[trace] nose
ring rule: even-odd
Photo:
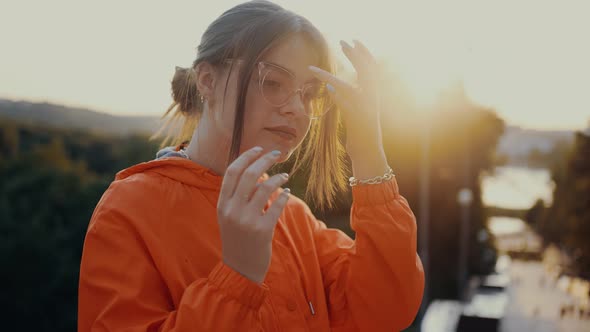
[[[305,113],[305,107],[302,98],[301,91],[299,90],[294,93],[289,100],[289,102],[280,108],[280,113],[283,114],[300,115],[304,115]]]

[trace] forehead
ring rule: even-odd
[[[318,52],[313,46],[314,45],[301,35],[293,35],[278,44],[268,51],[262,58],[262,60],[276,64],[292,72],[298,79],[305,80],[313,79],[313,76],[308,69],[309,65],[318,66],[320,59]]]

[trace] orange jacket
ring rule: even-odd
[[[216,208],[222,177],[191,161],[178,157],[167,157],[135,165],[119,172],[98,203],[90,221],[84,245],[80,274],[78,331],[371,331],[397,331],[405,328],[413,321],[422,298],[424,278],[421,262],[416,253],[416,225],[414,216],[406,200],[400,195],[395,180],[383,184],[353,187],[353,200],[350,223],[357,236],[355,241],[339,230],[326,228],[325,224],[315,218],[306,204],[295,196],[291,197],[276,226],[272,247],[273,251],[270,267],[264,282],[260,284],[250,281],[221,262],[221,243],[216,217]],[[278,191],[270,198],[267,206],[278,196]]]

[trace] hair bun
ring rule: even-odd
[[[198,98],[198,90],[196,84],[196,77],[194,69],[175,66],[175,72],[171,84],[171,94],[174,101],[177,105],[180,112],[187,115],[197,112]]]

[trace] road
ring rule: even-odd
[[[560,307],[571,302],[571,298],[548,280],[541,262],[527,262],[514,260],[510,266],[510,273],[512,282],[509,288],[509,302],[506,316],[502,323],[501,332],[537,331],[542,332],[590,332],[590,319],[580,319],[576,316],[568,315],[560,319]]]

